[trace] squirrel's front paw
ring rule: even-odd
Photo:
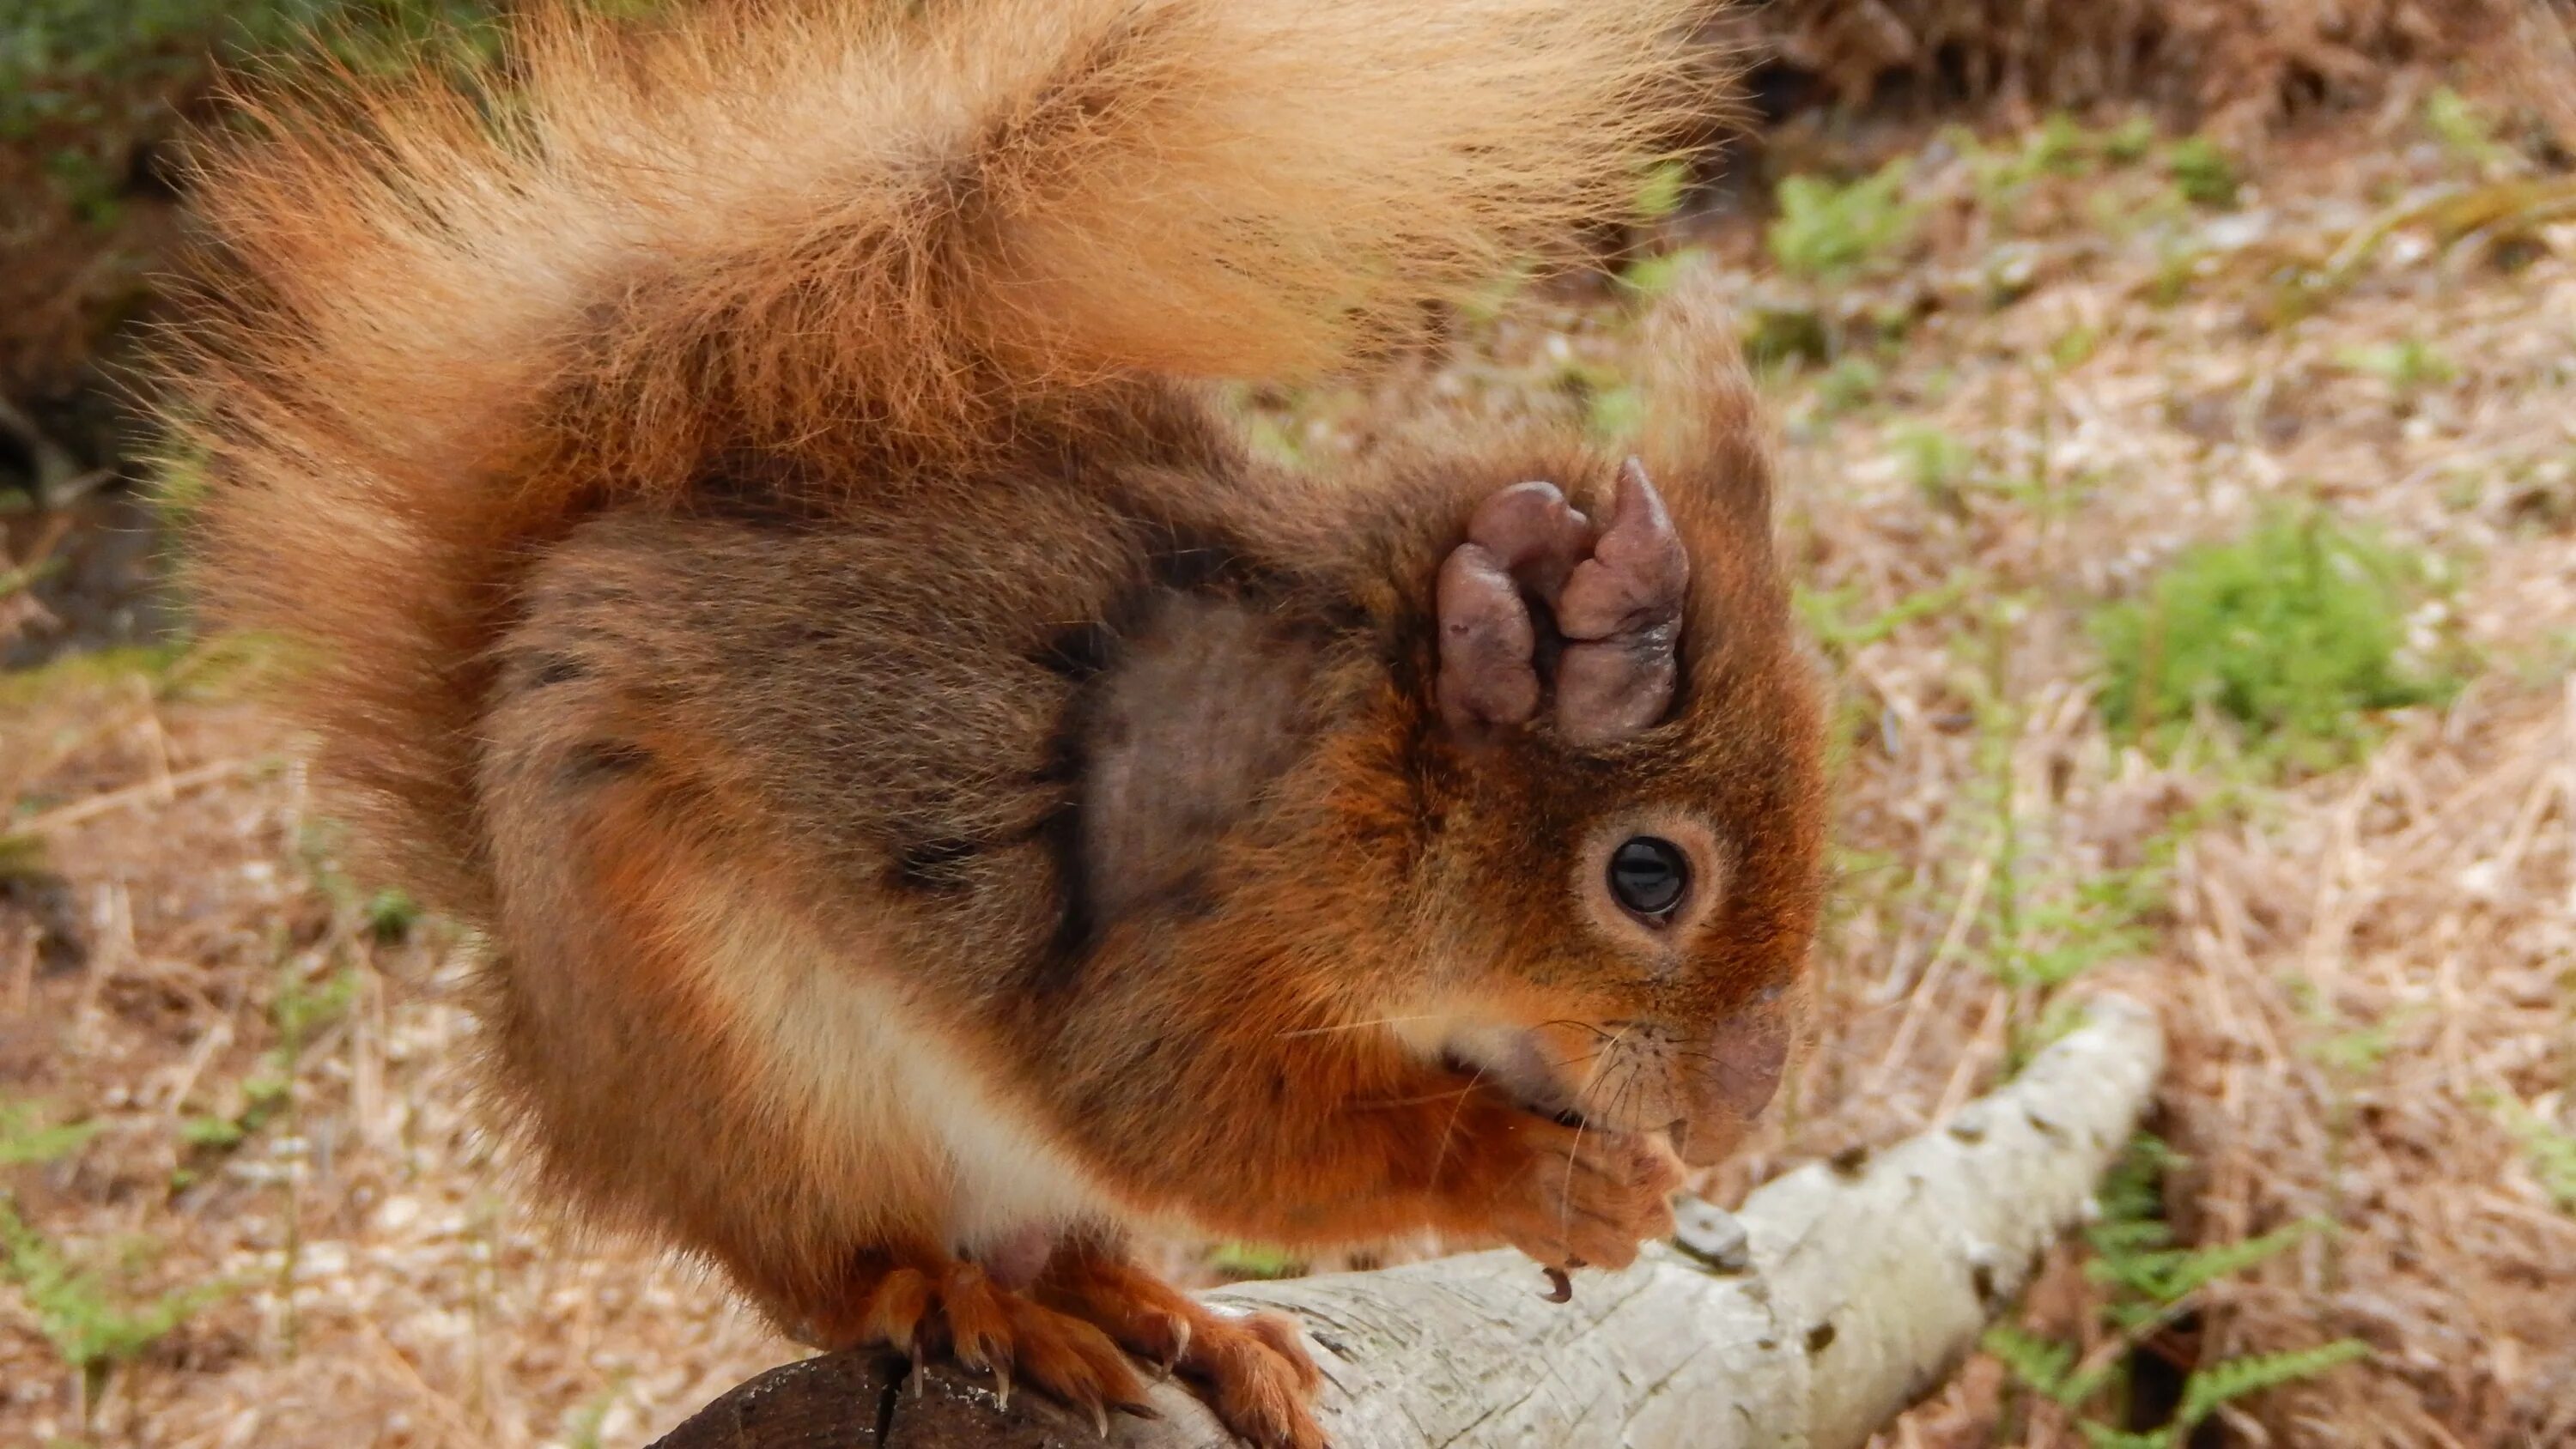
[[[1669,1199],[1684,1181],[1683,1164],[1659,1139],[1564,1125],[1527,1116],[1513,1130],[1524,1138],[1521,1167],[1493,1205],[1491,1228],[1513,1245],[1549,1267],[1595,1266],[1614,1269],[1633,1263],[1641,1243],[1669,1235],[1675,1226]]]

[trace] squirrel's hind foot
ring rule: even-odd
[[[1296,1323],[1277,1313],[1233,1314],[1209,1307],[1117,1255],[1070,1246],[1059,1253],[1038,1286],[1045,1300],[1103,1329],[1125,1349],[1168,1373],[1178,1370],[1231,1431],[1263,1449],[1327,1449],[1328,1441],[1308,1406],[1323,1377],[1302,1344]]]
[[[826,1346],[835,1349],[882,1345],[903,1353],[916,1367],[946,1361],[972,1372],[990,1374],[996,1396],[1007,1406],[1016,1388],[1029,1387],[1073,1408],[1106,1434],[1111,1410],[1153,1417],[1137,1368],[1110,1335],[1078,1316],[1049,1307],[994,1281],[979,1265],[950,1258],[901,1263],[872,1263],[854,1286],[854,1310],[820,1329]]]

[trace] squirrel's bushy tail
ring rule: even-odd
[[[251,103],[251,140],[209,147],[198,180],[208,246],[179,344],[173,414],[182,460],[204,476],[199,587],[219,615],[302,639],[318,672],[296,696],[336,764],[417,848],[403,864],[454,908],[479,913],[467,775],[481,668],[519,560],[584,509],[620,496],[678,500],[721,459],[755,455],[939,469],[1030,410],[1124,375],[1294,378],[1417,326],[1426,300],[1474,286],[1633,196],[1640,157],[1694,102],[1682,36],[1705,0],[735,0],[640,24],[550,5],[513,24],[503,62],[467,85],[448,77],[306,86]]]

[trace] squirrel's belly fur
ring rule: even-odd
[[[718,925],[703,957],[709,996],[750,1082],[743,1090],[774,1102],[772,1112],[795,1122],[801,1161],[770,1166],[780,1176],[800,1171],[854,1210],[844,1229],[853,1243],[925,1234],[952,1252],[984,1260],[1040,1231],[1051,1240],[1076,1227],[1119,1224],[1117,1202],[1063,1149],[1059,1135],[998,1089],[1002,1082],[938,1024],[935,1011],[906,997],[902,957],[865,938],[830,938],[761,900],[747,880],[697,907]]]

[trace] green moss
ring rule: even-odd
[[[1912,163],[1901,157],[1868,176],[1842,183],[1803,174],[1782,179],[1776,191],[1778,214],[1765,235],[1773,260],[1786,272],[1816,281],[1847,277],[1887,260],[1913,239],[1917,217],[1903,190]]]
[[[2222,147],[2206,137],[2191,136],[2176,142],[2167,155],[2166,171],[2180,194],[2195,205],[2216,208],[2234,207],[2241,186],[2235,162]]]
[[[2104,709],[2116,732],[2163,750],[2194,720],[2212,714],[2239,726],[2250,754],[2277,763],[2320,769],[2341,763],[2370,738],[2372,712],[2440,700],[2453,688],[2450,679],[2405,661],[2406,611],[2425,574],[2417,561],[2320,516],[2271,519],[2240,540],[2186,550],[2141,598],[2103,608],[2091,622],[2105,662]]]

